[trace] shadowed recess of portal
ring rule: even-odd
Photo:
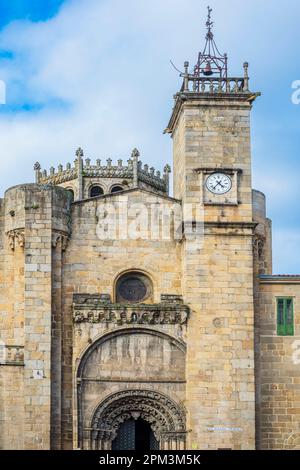
[[[140,452],[152,450],[157,450],[159,447],[158,442],[156,439],[149,423],[144,420],[140,418],[136,420],[130,419],[122,423],[119,428],[117,436],[112,443],[112,450],[135,450]]]

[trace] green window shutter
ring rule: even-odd
[[[281,336],[294,336],[294,322],[293,303],[293,299],[289,298],[277,298],[277,334]]]
[[[286,335],[293,336],[294,334],[294,327],[293,308],[293,300],[291,299],[286,299],[285,306],[286,312],[285,317],[286,331]]]
[[[277,334],[280,335],[285,335],[285,331],[284,312],[284,299],[277,299]]]

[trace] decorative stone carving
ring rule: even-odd
[[[68,170],[64,170],[58,174],[53,173],[48,176],[44,174],[43,174],[41,180],[40,178],[40,183],[43,184],[47,184],[56,185],[69,181],[76,179],[78,176],[77,171],[74,169],[66,169]]]
[[[55,232],[53,232],[52,235],[52,247],[55,248],[56,248],[58,243],[61,242],[62,251],[64,251],[66,250],[69,239],[69,235],[65,233]]]
[[[8,238],[9,242],[9,245],[12,250],[15,250],[16,243],[18,243],[21,248],[24,248],[25,244],[25,229],[13,229],[15,230],[8,231],[6,234]],[[53,232],[52,237],[52,248],[56,248],[58,242],[61,241],[62,245],[62,250],[65,251],[69,239],[69,235],[65,233]]]
[[[136,158],[138,159],[140,155],[140,153],[138,149],[136,148],[134,148],[132,152],[131,156],[133,159]]]
[[[264,238],[260,236],[256,236],[253,241],[253,245],[256,252],[259,258],[262,256],[265,242]]]
[[[74,323],[114,323],[118,325],[133,324],[178,324],[182,325],[187,322],[189,315],[189,307],[181,303],[171,302],[173,303],[150,304],[114,304],[106,302],[99,295],[79,294],[75,294],[73,298],[73,317]]]
[[[11,250],[15,250],[16,242],[18,243],[21,248],[24,248],[25,244],[25,230],[23,229],[13,229],[15,230],[8,231],[6,234],[8,238],[9,242],[9,247],[10,245]]]
[[[76,155],[78,158],[82,158],[84,155],[84,153],[81,147],[79,147],[76,151]]]
[[[23,366],[24,364],[24,346],[12,345],[0,345],[0,365],[12,365]]]
[[[186,420],[184,409],[177,403],[167,396],[154,390],[144,390],[136,389],[121,391],[107,397],[98,407],[92,419],[91,434],[92,448],[96,448],[93,442],[101,440],[112,441],[117,435],[118,430],[121,423],[131,418],[135,419],[142,418],[150,424],[156,438],[159,442],[176,438],[178,449],[184,447],[185,443],[186,430],[185,425]]]
[[[160,172],[155,173],[154,169],[149,171],[147,164],[142,169],[142,164],[140,161],[135,167],[133,164],[133,159],[138,160],[140,154],[138,150],[134,149],[132,153],[132,158],[128,160],[128,165],[123,165],[122,160],[118,160],[117,165],[113,165],[111,158],[107,159],[106,165],[101,165],[101,160],[97,159],[95,166],[88,157],[84,163],[82,160],[83,156],[83,151],[80,147],[76,152],[77,159],[74,163],[73,169],[69,163],[64,170],[61,164],[58,166],[58,170],[56,173],[54,168],[50,168],[50,175],[46,171],[40,172],[40,165],[38,170],[35,165],[35,170],[38,175],[37,182],[41,184],[59,185],[60,184],[78,178],[80,169],[78,163],[78,159],[80,160],[82,168],[82,174],[84,177],[99,178],[116,178],[126,180],[133,180],[135,171],[137,172],[136,176],[138,180],[151,186],[158,191],[166,193],[168,192],[168,180],[164,177],[170,173],[170,168],[167,164],[163,177],[161,177]]]
[[[224,326],[224,320],[221,318],[217,317],[213,319],[213,324],[216,328],[220,328]]]
[[[14,231],[9,231],[8,233],[7,231],[8,242],[11,249],[14,250],[15,246],[15,236]]]

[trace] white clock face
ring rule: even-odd
[[[224,194],[231,190],[232,185],[232,181],[230,177],[227,175],[223,173],[213,173],[207,178],[206,182],[206,186],[209,191],[215,194]]]

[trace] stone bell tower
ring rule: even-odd
[[[174,171],[174,197],[182,200],[183,206],[192,204],[201,208],[196,215],[204,225],[203,233],[194,238],[185,237],[182,246],[182,275],[184,302],[190,306],[192,312],[188,328],[187,351],[187,400],[189,439],[188,448],[231,449],[254,449],[255,435],[254,316],[253,301],[253,254],[252,243],[254,227],[252,213],[251,160],[250,137],[250,113],[253,101],[260,94],[249,91],[248,63],[244,63],[243,77],[229,77],[227,54],[222,55],[217,48],[212,30],[211,11],[209,7],[205,50],[199,54],[197,63],[193,70],[189,72],[189,63],[185,61],[182,88],[175,96],[175,103],[166,132],[171,134],[173,141]],[[192,221],[185,219],[185,228]]]

